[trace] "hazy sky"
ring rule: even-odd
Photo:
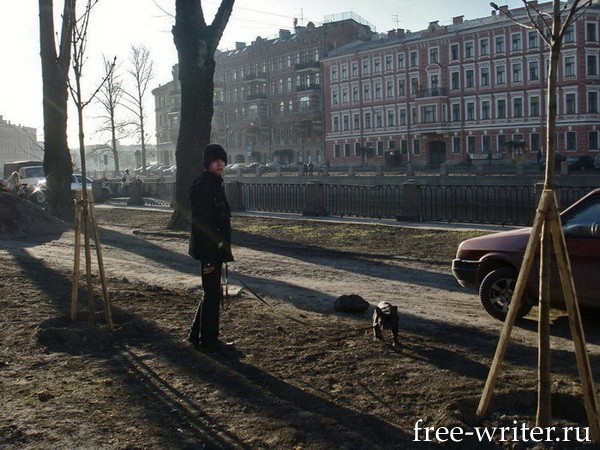
[[[362,0],[338,0],[301,2],[297,0],[237,0],[219,49],[233,48],[236,41],[252,42],[257,36],[274,37],[280,28],[292,29],[294,17],[303,25],[311,21],[318,25],[323,22],[324,16],[350,11],[354,12],[375,26],[379,33],[397,27],[417,31],[425,28],[430,21],[439,20],[441,25],[451,23],[452,16],[463,15],[468,19],[491,15],[489,0],[379,0],[374,2]],[[88,94],[100,80],[102,55],[116,56],[124,73],[127,66],[131,44],[143,44],[149,48],[154,62],[155,74],[152,88],[171,79],[171,67],[176,61],[176,53],[170,31],[174,21],[174,0],[100,0],[94,10],[91,21],[84,79]],[[13,123],[35,127],[38,131],[38,139],[43,140],[43,132],[39,38],[38,2],[33,0],[0,0],[2,4],[0,18],[0,40],[2,47],[2,68],[0,72],[0,115]],[[85,124],[86,143],[99,143],[108,140],[96,132],[99,126],[93,117],[99,112],[92,103],[85,111]],[[151,133],[150,142],[155,144],[153,98],[148,94],[146,105]],[[218,6],[218,0],[202,1],[206,21],[211,21]],[[69,129],[70,145],[76,147],[77,125],[74,112],[70,111]],[[60,30],[60,15],[63,5],[62,0],[54,0],[56,15],[55,27]],[[522,5],[522,0],[498,1],[512,8]]]

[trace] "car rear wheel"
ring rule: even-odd
[[[492,271],[484,278],[479,291],[480,300],[483,306],[488,313],[499,320],[504,321],[507,315],[512,296],[516,283],[518,275],[517,271],[511,267],[504,266],[496,269]],[[522,318],[530,311],[533,305],[529,300],[525,293],[517,318]]]

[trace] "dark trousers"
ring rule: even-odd
[[[218,340],[219,332],[219,310],[222,297],[221,281],[222,263],[214,265],[214,270],[209,274],[202,274],[203,297],[198,306],[194,321],[190,330],[189,337],[193,339],[198,338],[202,344],[207,344],[214,343]]]

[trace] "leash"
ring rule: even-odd
[[[224,271],[222,271],[221,278],[221,286],[222,290],[221,305],[222,310],[229,310],[230,308],[231,300],[229,295],[228,284],[228,265],[229,264],[225,263]]]

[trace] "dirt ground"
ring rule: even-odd
[[[138,209],[97,208],[103,252],[116,331],[106,330],[97,274],[94,279],[97,328],[91,327],[84,289],[79,292],[79,321],[68,321],[73,263],[74,231],[53,227],[50,234],[38,235],[39,231],[0,236],[0,449],[42,448],[177,449],[224,448],[322,449],[431,448],[441,444],[415,441],[414,423],[439,427],[511,426],[515,423],[533,425],[535,412],[537,322],[531,316],[516,326],[489,415],[483,421],[475,419],[474,408],[482,391],[502,324],[488,316],[478,304],[477,296],[458,287],[449,270],[458,241],[475,233],[418,230],[370,225],[355,225],[234,217],[234,262],[228,278],[233,286],[244,282],[270,305],[265,305],[246,289],[232,299],[221,317],[221,338],[235,342],[235,350],[217,354],[202,354],[183,342],[201,294],[197,264],[187,256],[187,234],[165,231],[169,212]],[[586,421],[567,320],[556,312],[552,335],[554,426],[586,426]],[[389,334],[384,343],[374,341],[369,327],[374,305],[383,299],[398,305],[401,313],[400,348],[392,348]],[[333,299],[342,294],[360,294],[372,305],[366,313],[356,315],[334,312]],[[600,333],[596,316],[588,315],[585,322],[591,362],[596,378],[600,369]],[[482,443],[466,439],[455,448],[486,448]],[[575,447],[562,441],[553,448]],[[511,448],[527,448],[533,445],[525,442]]]

